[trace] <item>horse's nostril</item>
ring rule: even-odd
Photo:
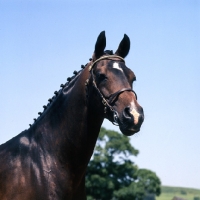
[[[123,112],[123,116],[126,118],[131,118],[132,117],[130,112],[130,108],[128,107],[126,107]]]

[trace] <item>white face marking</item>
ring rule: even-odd
[[[134,124],[137,125],[137,122],[138,124],[140,114],[134,109],[133,108],[130,112],[134,117]]]
[[[133,115],[134,119],[134,123],[136,126],[139,120],[139,117],[140,115],[135,108],[135,105],[133,101],[132,100],[131,105],[130,111],[131,109],[130,113]]]
[[[122,68],[120,67],[118,63],[115,62],[113,65],[113,68],[117,69],[123,72]]]

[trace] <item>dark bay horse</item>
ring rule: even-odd
[[[85,187],[85,175],[86,169],[94,148],[102,122],[106,118],[118,125],[123,134],[129,136],[139,131],[144,118],[142,107],[138,104],[136,94],[132,88],[132,83],[136,78],[134,74],[130,69],[126,67],[124,59],[128,53],[130,48],[130,41],[127,35],[124,36],[115,54],[110,51],[104,51],[106,44],[105,32],[103,30],[98,37],[95,46],[95,51],[89,63],[81,67],[83,68],[80,72],[75,71],[73,78],[68,78],[68,82],[62,86],[49,101],[48,105],[44,106],[44,110],[29,128],[7,142],[0,146],[0,200],[47,200],[51,199],[62,200],[86,200]]]

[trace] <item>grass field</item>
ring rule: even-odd
[[[179,187],[162,186],[162,192],[160,196],[155,198],[157,199],[155,200],[172,200],[174,196],[179,197],[180,197],[186,200],[200,200],[200,189],[185,188]]]

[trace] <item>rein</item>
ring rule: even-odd
[[[117,99],[120,94],[126,91],[130,91],[133,92],[137,100],[137,96],[135,92],[130,88],[123,88],[120,90],[106,97],[106,96],[102,94],[102,93],[97,86],[94,76],[93,69],[94,66],[98,61],[106,59],[118,58],[124,62],[125,64],[125,60],[122,57],[114,55],[110,55],[108,56],[104,56],[100,58],[95,61],[89,66],[89,70],[91,74],[92,80],[93,85],[96,90],[101,98],[104,106],[104,113],[106,114],[108,109],[112,112],[113,116],[113,121],[112,123],[117,126],[119,126],[118,120],[119,116],[118,112],[109,104],[112,104]],[[86,86],[87,85],[89,81],[87,78],[86,82]]]

